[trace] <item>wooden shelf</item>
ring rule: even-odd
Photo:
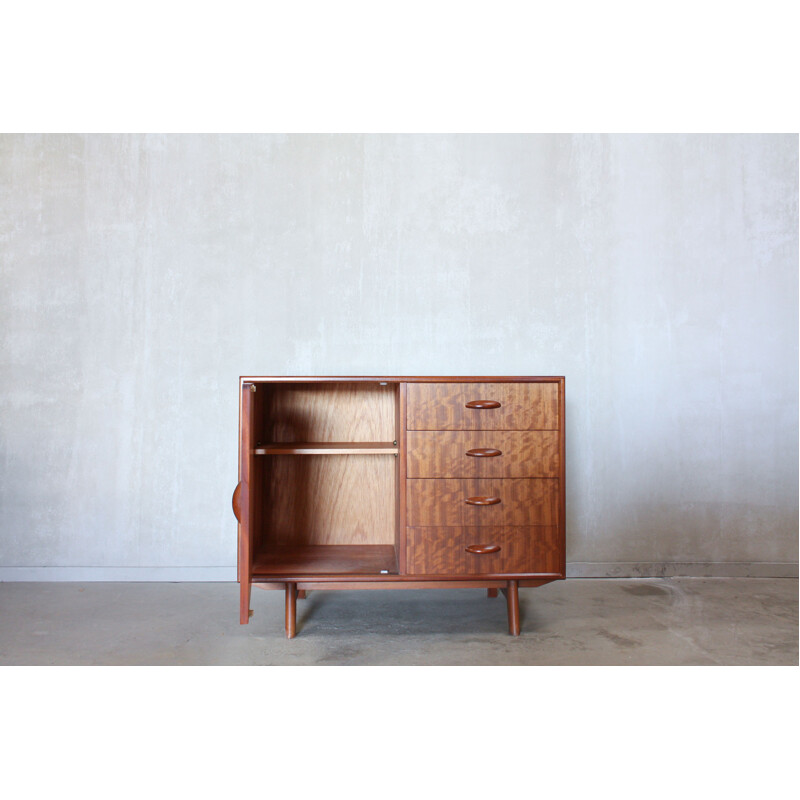
[[[254,578],[286,576],[337,574],[364,575],[397,574],[397,565],[394,545],[307,545],[276,548],[257,554],[253,566]]]
[[[289,442],[285,443],[271,443],[255,447],[252,452],[255,455],[315,455],[398,454],[399,450],[397,445],[392,442]]]

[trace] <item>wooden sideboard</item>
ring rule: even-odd
[[[241,377],[240,381],[239,480],[232,499],[238,524],[238,578],[240,585],[240,623],[249,622],[251,586],[285,591],[285,633],[291,638],[296,632],[296,602],[309,590],[475,587],[487,589],[490,598],[500,589],[506,596],[509,632],[516,637],[520,630],[518,589],[565,578],[564,377]]]

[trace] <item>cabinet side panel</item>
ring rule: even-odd
[[[241,487],[240,506],[240,517],[238,527],[238,545],[237,549],[238,577],[239,582],[249,582],[252,560],[251,524],[252,512],[252,498],[255,494],[250,485],[252,478],[251,472],[252,458],[250,454],[254,411],[253,394],[247,384],[240,384],[239,401],[239,482]]]
[[[249,607],[254,555],[256,549],[255,536],[262,506],[262,496],[258,488],[259,470],[255,465],[252,451],[257,409],[256,386],[240,383],[239,488],[238,567],[238,577],[240,585],[240,624],[248,624],[250,613]]]
[[[566,474],[565,463],[566,448],[565,391],[565,377],[560,377],[559,382],[559,426],[560,446],[559,451],[560,471],[559,484],[560,496],[559,501],[560,505],[559,510],[560,557],[560,571],[562,576],[566,578],[566,483],[565,478]]]

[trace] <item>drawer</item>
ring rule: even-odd
[[[411,527],[407,529],[407,566],[409,574],[428,575],[467,574],[469,575],[534,573],[539,574],[560,574],[559,528],[553,526],[530,527]]]
[[[537,383],[409,383],[407,387],[407,430],[557,430],[559,426],[558,382]]]
[[[434,526],[511,526],[558,525],[559,491],[559,479],[536,478],[532,479],[410,479],[406,480],[407,522],[408,527]]]
[[[559,431],[478,431],[474,432],[446,431],[409,431],[407,435],[407,477],[412,478],[528,478],[541,477],[554,478],[559,476]]]

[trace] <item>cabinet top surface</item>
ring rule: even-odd
[[[402,383],[409,382],[462,383],[477,382],[560,382],[564,381],[564,376],[240,376],[240,382],[341,382],[345,381],[382,382]]]

